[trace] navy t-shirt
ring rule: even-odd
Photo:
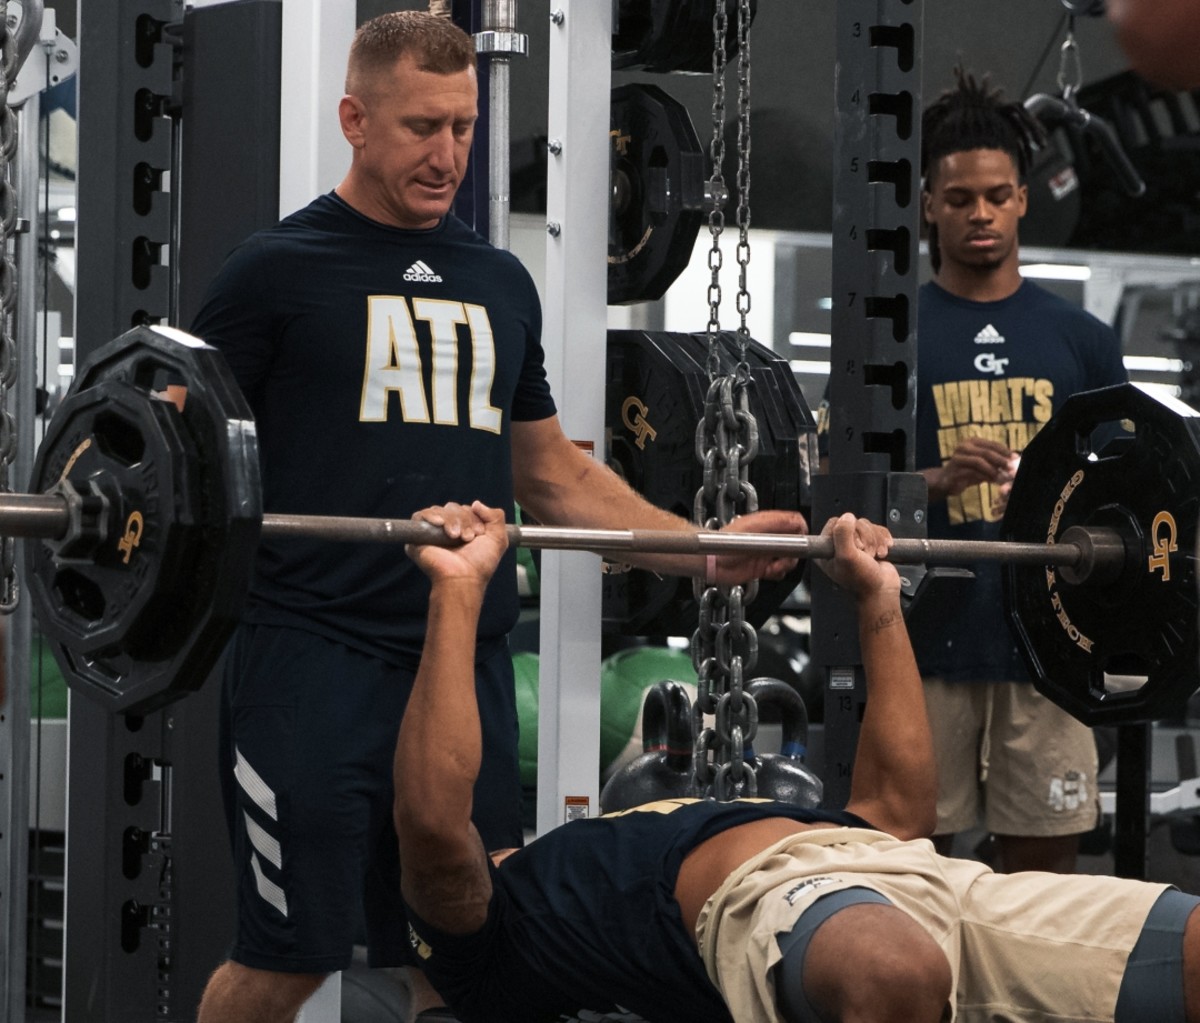
[[[1070,395],[1126,381],[1119,341],[1112,329],[1083,309],[1027,280],[1011,297],[991,303],[958,298],[931,281],[920,288],[918,314],[916,464],[919,469],[944,464],[962,437],[977,435],[993,438],[1019,453]],[[976,578],[951,600],[938,601],[936,588],[921,613],[938,624],[916,642],[921,672],[955,681],[1009,681],[1029,678],[1004,620],[1001,568],[996,562],[969,565]],[[929,537],[962,540],[997,540],[1002,516],[994,514],[991,484],[981,484],[943,502],[930,502],[928,525]]]
[[[513,498],[510,432],[512,420],[540,420],[556,412],[544,374],[539,301],[531,277],[514,257],[493,247],[451,215],[430,230],[404,230],[373,222],[331,192],[237,247],[214,281],[191,329],[197,336],[221,350],[249,401],[257,424],[265,511],[317,515],[404,518],[430,504],[479,500],[512,514]],[[399,664],[415,666],[422,646],[429,582],[398,545],[264,537],[259,548],[246,620],[305,628]],[[490,586],[480,625],[480,658],[486,657],[517,621],[515,554],[511,550]]]
[[[673,891],[684,856],[698,844],[731,827],[770,816],[870,829],[864,820],[846,812],[804,808],[766,800],[724,802],[675,799],[648,804],[618,813],[568,822],[516,852],[492,870],[493,893],[485,926],[473,934],[461,937],[438,932],[410,912],[410,941],[427,976],[464,1023],[544,1023],[594,1019],[601,1014],[666,1023],[731,1023],[732,1018],[719,993],[708,977],[694,941],[684,923]]]

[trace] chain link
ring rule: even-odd
[[[3,239],[0,255],[0,493],[11,493],[11,467],[16,451],[16,421],[9,407],[9,397],[17,376],[17,354],[12,328],[17,295],[17,275],[13,256],[14,238],[17,228],[17,204],[12,182],[12,162],[16,155],[17,141],[16,119],[7,102],[8,91],[15,78],[17,59],[16,39],[9,22],[8,1],[0,0],[0,155],[3,159],[3,169],[0,175],[0,229]],[[15,540],[11,537],[0,538],[0,613],[11,613],[17,605],[18,586],[15,568]]]
[[[708,258],[711,280],[708,290],[709,318],[708,324],[709,354],[707,367],[710,378],[719,373],[719,360],[716,354],[716,338],[720,330],[720,306],[722,299],[720,275],[723,265],[723,254],[719,243],[724,227],[724,205],[728,194],[723,174],[725,147],[724,136],[726,55],[726,38],[728,34],[728,13],[725,0],[715,0],[713,22],[714,44],[712,64],[713,71],[712,134],[710,153],[712,166],[709,184],[710,207],[708,220],[711,242]]]
[[[1061,95],[1068,99],[1074,95],[1083,84],[1084,76],[1080,52],[1075,33],[1075,17],[1073,13],[1069,18],[1066,34],[1060,49],[1060,58],[1056,84]]]
[[[751,219],[749,199],[750,189],[751,128],[750,123],[750,77],[751,73],[749,29],[751,19],[750,0],[740,0],[737,19],[738,47],[737,75],[738,79],[738,162],[737,182],[738,192],[737,221],[739,229],[739,240],[737,248],[737,261],[739,268],[739,287],[736,304],[740,319],[738,330],[739,347],[742,365],[746,362],[746,352],[750,338],[747,319],[751,306],[747,277],[750,254],[748,235]]]
[[[711,237],[707,368],[710,381],[703,415],[696,430],[695,455],[703,467],[702,484],[694,499],[694,521],[705,529],[718,529],[738,516],[758,510],[758,495],[749,480],[749,468],[759,449],[759,430],[749,405],[751,378],[746,358],[750,338],[746,320],[751,305],[747,283],[750,174],[749,92],[750,70],[748,31],[750,16],[749,0],[739,0],[737,30],[738,58],[738,243],[739,284],[737,307],[740,318],[737,367],[733,373],[722,374],[720,315],[722,253],[719,240],[724,227],[723,204],[728,195],[723,176],[726,46],[729,24],[728,0],[716,0],[714,18],[712,167],[709,222]],[[693,588],[699,607],[698,626],[692,637],[691,653],[698,680],[693,716],[696,736],[693,763],[695,793],[724,800],[757,795],[757,777],[745,754],[757,732],[758,712],[754,697],[744,688],[758,659],[758,638],[744,611],[757,594],[757,582],[722,589],[711,580],[694,579]]]

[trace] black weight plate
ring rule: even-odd
[[[638,69],[656,73],[674,73],[711,74],[715,44],[713,24],[718,1],[725,4],[729,27],[725,45],[726,60],[735,60],[737,55],[737,39],[736,32],[738,0],[622,0],[618,8],[617,32],[613,42],[613,68]],[[749,0],[751,24],[757,12],[757,0]]]
[[[615,30],[612,40],[612,65],[615,70],[637,65],[639,56],[651,33],[653,23],[651,12],[643,0],[621,0],[617,10]]]
[[[714,19],[716,4],[711,0],[685,3],[687,18],[676,30],[676,44],[670,53],[659,56],[650,70],[656,68],[711,76],[713,68],[713,56],[715,48]],[[727,63],[737,60],[737,36],[738,0],[720,0],[725,3],[727,24],[724,50]],[[727,109],[733,110],[733,96],[727,93]],[[756,5],[752,0],[750,7],[752,21]]]
[[[146,653],[171,644],[178,622],[171,610],[188,588],[186,572],[194,556],[199,530],[194,520],[196,464],[174,407],[163,401],[148,401],[142,393],[123,381],[107,380],[66,397],[47,433],[40,449],[38,489],[46,489],[65,478],[85,490],[89,481],[97,481],[110,501],[108,537],[86,557],[61,557],[47,544],[33,546],[30,589],[35,600],[40,627],[52,646],[63,643],[79,658],[122,647]]]
[[[612,90],[611,120],[613,201],[610,206],[607,298],[609,305],[660,299],[690,261],[698,232],[705,218],[703,196],[706,173],[705,156],[685,107],[656,86],[631,84]]]
[[[704,44],[708,51],[707,70],[711,74],[714,43],[712,32],[712,11],[714,7],[712,0],[693,2],[686,0],[650,0],[652,23],[651,30],[639,57],[644,70],[659,73],[685,70],[685,65],[690,64],[694,54],[696,40],[687,36],[691,12],[697,8],[707,8],[709,14],[707,36]]]
[[[1126,559],[1115,580],[1073,585],[1051,567],[1005,565],[1005,602],[1010,624],[1037,689],[1088,725],[1150,721],[1180,712],[1198,685],[1197,596],[1193,556],[1200,505],[1200,417],[1181,403],[1158,399],[1130,384],[1072,396],[1025,448],[1002,526],[1002,539],[1025,542],[1057,541],[1071,525],[1116,528],[1125,539]],[[1130,687],[1105,676],[1147,679],[1140,687]],[[1133,435],[1121,430],[1123,421],[1134,425]]]
[[[30,488],[35,493],[52,487],[64,471],[64,462],[87,438],[82,435],[99,417],[88,394],[120,394],[123,404],[142,408],[131,418],[170,437],[170,494],[162,484],[166,466],[156,466],[158,503],[142,507],[146,537],[162,537],[160,545],[134,548],[125,578],[100,577],[96,566],[85,566],[103,601],[116,600],[133,615],[112,626],[106,642],[93,641],[78,609],[64,618],[61,574],[71,566],[56,560],[52,547],[31,541],[26,547],[28,581],[39,619],[57,623],[49,643],[71,687],[115,711],[141,715],[201,686],[222,652],[245,599],[262,517],[256,434],[250,410],[218,351],[181,332],[167,328],[137,327],[99,349],[81,368],[36,458]],[[138,496],[136,463],[116,468],[109,461],[96,461],[92,475],[103,489],[121,491],[120,534]],[[187,388],[182,412],[160,396],[171,385]],[[186,532],[163,533],[166,511]],[[121,586],[136,591],[119,596]]]
[[[691,521],[696,494],[703,482],[703,469],[696,457],[695,438],[709,384],[707,365],[708,346],[705,334],[609,331],[606,378],[607,462],[650,502]],[[747,353],[753,385],[749,406],[759,425],[760,449],[748,473],[762,509],[810,510],[809,480],[815,457],[815,423],[787,361],[752,340]],[[604,627],[607,632],[643,636],[690,636],[697,626],[698,610],[690,581],[611,563],[607,566],[602,590]],[[748,620],[759,626],[795,588],[803,574],[803,564],[786,580],[760,583],[758,597],[748,608]],[[730,372],[736,364],[736,335],[727,331],[720,336],[721,373]]]

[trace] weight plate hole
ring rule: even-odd
[[[145,453],[145,438],[138,425],[113,412],[97,414],[94,425],[94,436],[97,447],[108,458],[126,467],[131,467],[141,462]]]
[[[1092,462],[1113,460],[1123,457],[1136,444],[1138,432],[1137,424],[1132,419],[1113,419],[1097,423],[1087,435],[1078,435],[1077,446],[1079,454]]]

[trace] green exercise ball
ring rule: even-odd
[[[30,707],[32,716],[37,719],[66,719],[68,712],[68,688],[63,674],[44,639],[39,633],[33,636],[31,659],[31,684]]]
[[[537,774],[538,720],[538,681],[539,663],[537,654],[529,652],[519,652],[512,655],[519,726],[519,742],[518,749],[521,785],[530,788],[536,785]]]
[[[696,674],[688,652],[663,647],[646,646],[622,650],[604,659],[601,665],[600,779],[602,783],[621,766],[643,752],[641,729],[642,707],[647,690],[660,681],[673,680],[682,683],[693,703],[696,695]],[[538,715],[538,655],[527,652],[513,653],[513,665],[520,733],[518,746],[521,783],[527,789],[535,788],[537,779]]]

